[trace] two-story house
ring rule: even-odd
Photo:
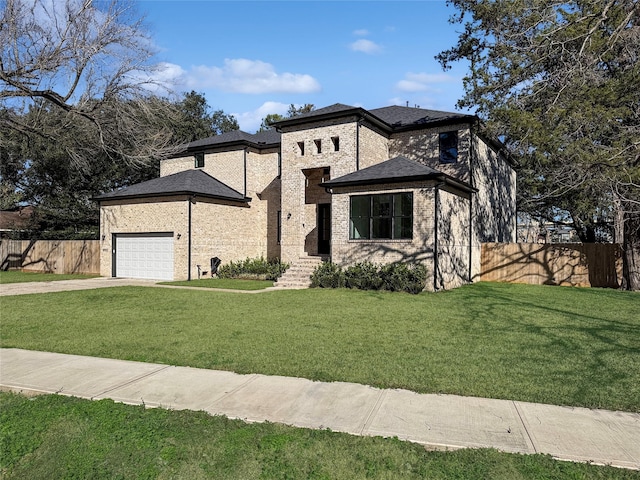
[[[360,261],[422,263],[429,271],[428,289],[451,288],[479,278],[481,242],[513,242],[516,234],[515,173],[508,157],[501,151],[501,144],[482,135],[476,116],[397,106],[369,110],[337,104],[278,122],[273,130],[252,134],[236,131],[192,142],[179,155],[161,162],[161,177],[100,196],[101,216],[101,275],[162,279],[190,279],[209,268],[209,258],[218,257],[225,263],[251,257],[280,258],[291,265],[309,256],[322,256],[344,267]]]

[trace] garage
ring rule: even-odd
[[[174,259],[173,232],[166,232],[162,233],[120,234],[113,234],[114,247],[113,254],[113,276],[118,277],[163,280],[173,280],[174,268]]]

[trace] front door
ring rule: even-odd
[[[326,255],[330,254],[331,232],[331,204],[318,204],[318,254],[322,255]]]

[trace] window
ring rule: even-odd
[[[280,152],[278,152],[278,157],[277,174],[277,178],[281,178],[282,172],[282,157]]]
[[[331,140],[333,145],[333,149],[335,152],[339,151],[340,144],[339,139],[339,137],[335,136],[337,137],[331,137]]]
[[[316,148],[316,152],[317,154],[321,154],[322,152],[322,143],[320,139],[315,139],[314,142]]]
[[[304,156],[304,152],[305,148],[304,142],[297,142],[298,150],[298,152],[300,156]]]
[[[458,153],[458,131],[452,131],[450,132],[444,132],[439,134],[439,157],[440,163],[454,163],[457,161]]]
[[[195,168],[203,168],[205,164],[205,162],[204,153],[200,152],[202,153],[196,153],[194,157],[195,157]]]
[[[411,239],[413,235],[413,195],[410,191],[404,193],[354,196],[350,197],[350,239]]]

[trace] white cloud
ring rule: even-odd
[[[269,114],[279,114],[285,116],[289,108],[289,104],[286,104],[277,102],[267,101],[255,110],[241,113],[232,113],[238,121],[241,130],[248,132],[254,132],[259,128],[263,118]]]
[[[457,79],[449,75],[442,73],[433,74],[427,73],[407,73],[404,79],[397,82],[396,84],[396,88],[401,91],[408,92],[431,91],[435,90],[434,84],[452,83],[457,81]]]
[[[354,42],[350,45],[351,50],[365,53],[370,54],[374,54],[382,52],[382,47],[374,42],[366,39],[361,39]]]
[[[353,35],[358,36],[365,36],[369,35],[370,32],[368,30],[364,29],[359,29],[354,31],[353,30]]]
[[[187,87],[195,89],[214,88],[227,92],[253,94],[276,93],[306,93],[315,92],[321,89],[319,82],[310,75],[285,72],[277,73],[273,65],[258,60],[240,59],[225,59],[223,67],[202,65],[193,67],[184,75],[184,82]]]

